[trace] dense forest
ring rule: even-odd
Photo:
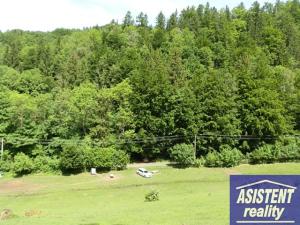
[[[256,2],[247,10],[242,3],[233,9],[225,8],[219,10],[209,4],[189,7],[166,18],[162,12],[158,14],[155,25],[149,25],[147,14],[141,12],[136,18],[128,11],[123,21],[78,30],[74,29],[57,29],[51,32],[34,32],[15,30],[0,33],[0,137],[4,138],[4,152],[1,170],[11,170],[13,162],[29,172],[33,170],[32,163],[40,166],[68,164],[67,169],[80,169],[95,165],[90,160],[84,165],[79,165],[91,152],[100,152],[96,158],[103,164],[110,160],[109,155],[122,160],[146,160],[167,159],[171,156],[169,149],[178,144],[192,144],[197,158],[226,149],[236,149],[245,155],[262,148],[274,155],[272,146],[280,145],[287,146],[296,143],[299,148],[300,109],[300,0],[261,4]],[[290,153],[287,148],[287,155],[293,154],[294,159],[300,156],[299,152]],[[113,168],[109,164],[102,168]]]

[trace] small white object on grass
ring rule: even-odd
[[[91,168],[91,175],[97,175],[96,168]]]
[[[109,177],[111,178],[115,178],[115,175],[114,174],[110,174]]]

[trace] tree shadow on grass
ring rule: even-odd
[[[165,164],[169,167],[170,167],[178,169],[186,169],[190,167],[190,166],[183,165],[176,163],[167,163],[169,164]]]
[[[83,172],[82,170],[62,170],[62,175],[65,176],[77,175]]]
[[[80,169],[78,170],[60,170],[62,171],[62,175],[65,176],[77,175],[83,173],[88,173],[91,171],[89,170],[84,170]],[[111,169],[107,168],[101,168],[101,170],[99,169],[97,169],[97,174],[107,173],[111,171]]]

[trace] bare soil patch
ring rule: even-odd
[[[0,184],[0,194],[15,193],[34,193],[40,190],[43,187],[40,185],[34,184],[26,182],[19,180],[11,180],[13,181],[9,181],[1,183]]]
[[[13,214],[11,210],[9,209],[5,209],[1,211],[0,214],[0,220],[4,220],[9,219],[13,217]]]
[[[38,210],[31,210],[27,211],[24,213],[26,217],[40,216],[42,213],[42,211]]]
[[[242,173],[236,170],[232,169],[225,169],[224,172],[228,175],[238,175],[242,174]]]
[[[104,181],[110,182],[120,180],[122,177],[118,174],[105,174],[101,175],[101,176]],[[111,176],[112,175],[114,176]]]

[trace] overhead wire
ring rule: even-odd
[[[177,141],[191,138],[202,139],[218,139],[216,138],[235,140],[239,141],[240,140],[277,140],[281,138],[291,138],[300,139],[300,135],[296,134],[294,135],[272,136],[264,136],[258,137],[260,136],[246,135],[236,135],[214,134],[199,134],[195,135],[189,134],[184,135],[180,135],[150,136],[145,137],[125,138],[121,138],[113,140],[99,140],[95,139],[91,141],[94,144],[145,144],[158,143],[172,141]],[[66,139],[54,138],[52,139],[32,139],[32,142],[38,143],[43,145],[47,145],[54,144],[52,145],[63,143],[70,143],[75,144],[86,143],[87,141],[83,139]],[[10,141],[6,139],[6,143],[10,143]]]

